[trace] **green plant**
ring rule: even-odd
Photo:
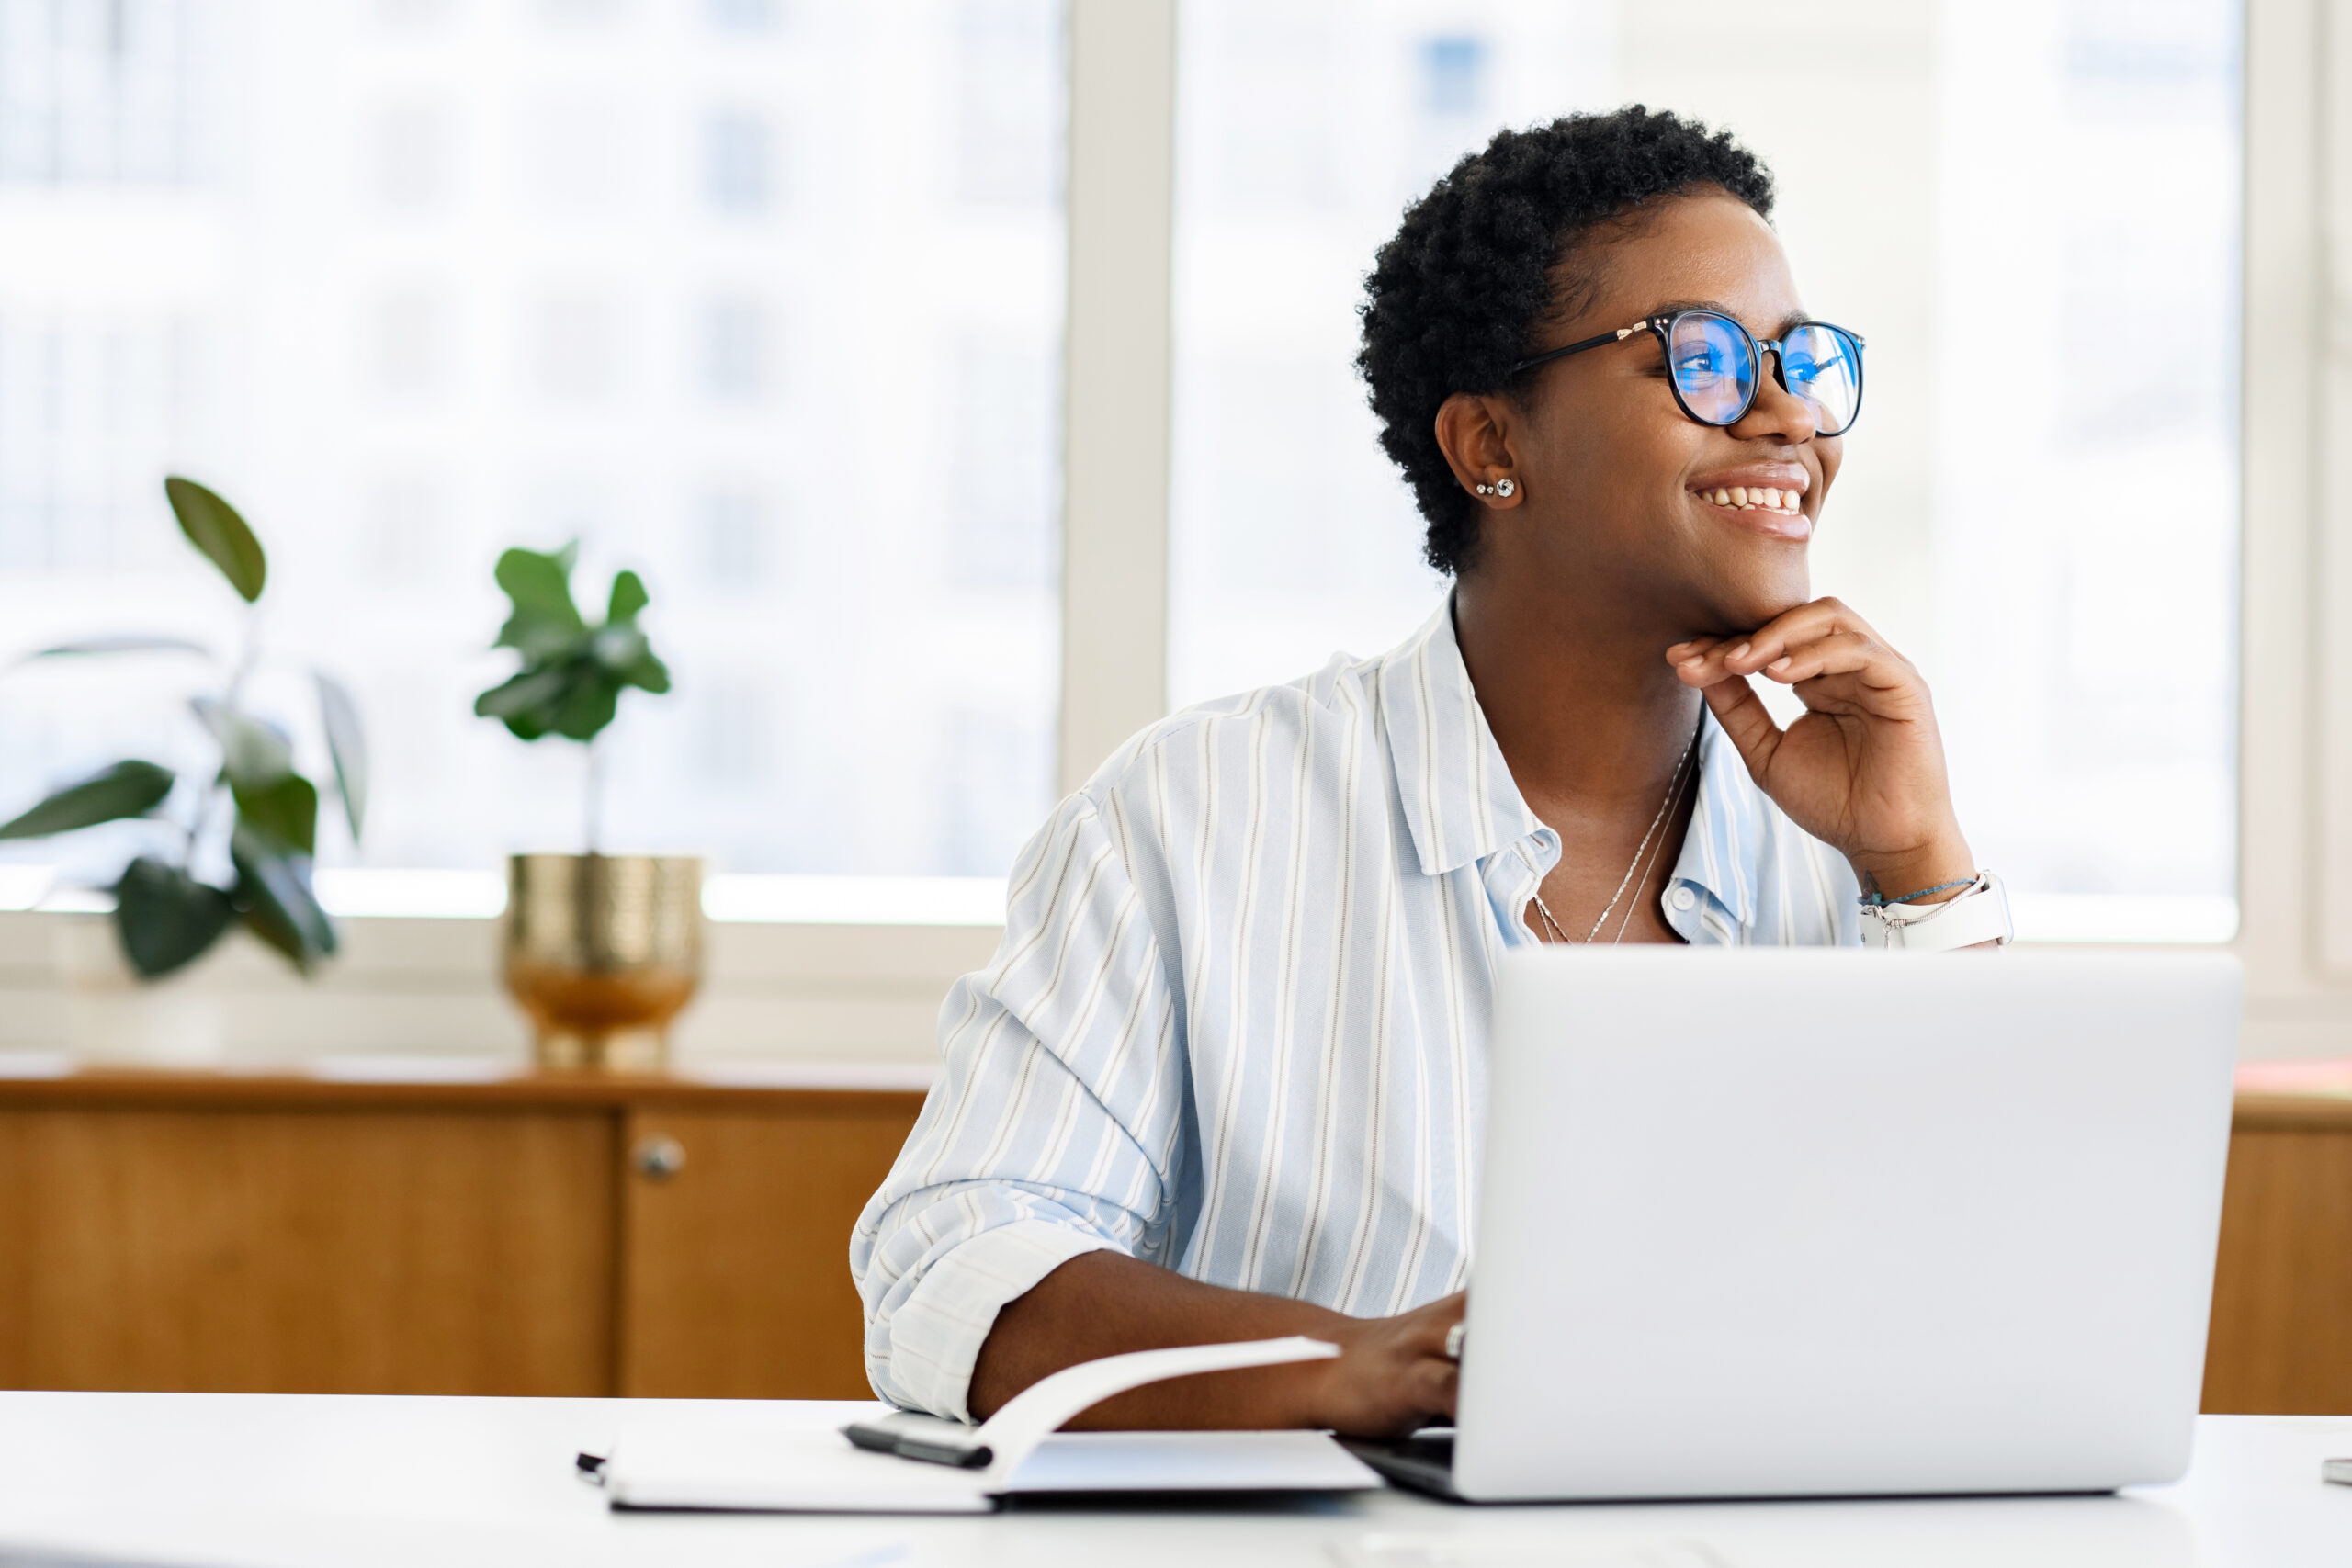
[[[228,667],[202,644],[171,637],[108,636],[43,649],[30,657],[38,660],[149,652],[199,655],[224,671],[220,692],[193,699],[192,708],[220,757],[187,795],[185,811],[174,818],[164,812],[181,781],[169,767],[132,758],[56,792],[0,827],[0,840],[40,838],[131,818],[168,819],[181,833],[177,852],[166,859],[142,853],[130,860],[114,884],[114,922],[125,954],[139,975],[152,979],[179,969],[207,953],[233,922],[241,922],[306,973],[337,949],[337,930],[318,901],[311,882],[321,788],[295,770],[289,734],[247,708],[243,696],[260,654],[254,616],[248,615],[240,656]],[[249,606],[257,604],[266,583],[266,556],[251,528],[229,503],[201,484],[175,476],[164,480],[166,498],[186,536]],[[338,795],[355,840],[361,831],[367,799],[368,752],[357,709],[345,688],[322,671],[311,671]],[[224,840],[230,877],[224,888],[198,874],[199,859]]]
[[[616,717],[620,692],[632,686],[656,695],[671,690],[669,671],[653,652],[637,619],[650,599],[637,573],[624,569],[612,580],[604,623],[590,626],[573,601],[569,580],[579,552],[576,540],[549,554],[512,547],[499,558],[494,577],[512,603],[512,611],[492,646],[515,649],[522,660],[517,674],[477,697],[475,714],[501,720],[514,735],[528,742],[553,734],[582,743],[588,750],[588,785],[585,796],[585,848],[594,853],[598,844],[603,768],[595,739]]]

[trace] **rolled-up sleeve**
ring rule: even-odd
[[[1165,1262],[1186,1085],[1172,995],[1145,900],[1135,886],[1123,814],[1088,794],[1070,796],[1023,851],[1009,884],[1006,932],[989,967],[957,981],[941,1012],[942,1073],[899,1160],[861,1216],[851,1242],[851,1265],[865,1302],[866,1369],[876,1393],[899,1404],[963,1420],[973,1364],[999,1311],[1069,1258],[1103,1247]]]

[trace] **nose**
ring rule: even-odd
[[[1727,428],[1730,434],[1741,439],[1773,439],[1791,444],[1809,443],[1818,433],[1819,419],[1811,402],[1786,389],[1783,351],[1776,344],[1759,344],[1758,355],[1771,356],[1770,374],[1765,374],[1759,363],[1757,395],[1746,413]]]

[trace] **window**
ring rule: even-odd
[[[718,299],[706,307],[703,323],[702,382],[707,399],[717,403],[752,403],[761,400],[768,379],[768,331],[765,310],[758,300],[739,296]]]
[[[345,675],[372,728],[378,775],[366,842],[324,842],[326,865],[489,868],[507,850],[575,843],[582,759],[569,745],[523,746],[469,710],[506,665],[488,646],[503,612],[490,570],[501,547],[582,540],[583,593],[630,565],[650,584],[650,630],[677,680],[671,698],[627,701],[610,739],[609,842],[710,852],[722,872],[998,876],[1050,805],[1057,626],[1054,577],[1062,285],[1062,8],[1053,0],[913,0],[888,7],[737,0],[541,0],[484,8],[424,1],[102,4],[0,0],[0,188],[12,239],[0,252],[0,661],[69,636],[155,628],[233,645],[240,617],[175,535],[159,482],[171,470],[203,478],[241,505],[272,552],[261,630],[271,650]],[[153,662],[17,670],[0,682],[0,815],[126,750],[171,762],[198,755],[187,670]],[[117,843],[6,845],[5,859],[110,870]],[[257,699],[304,713],[296,686]]]
[[[1170,693],[1179,704],[1299,675],[1340,649],[1367,655],[1396,642],[1438,604],[1444,585],[1419,562],[1419,518],[1383,454],[1351,369],[1361,276],[1406,202],[1499,127],[1639,99],[1729,126],[1773,165],[1781,191],[1776,220],[1811,306],[1869,335],[1871,397],[1815,553],[1815,587],[1849,601],[1926,668],[1937,692],[1962,817],[1979,857],[2011,879],[2025,936],[2220,941],[2234,932],[2240,17],[2232,0],[2074,0],[2040,7],[1914,0],[1760,16],[1711,9],[1701,50],[1684,10],[1599,1],[1341,8],[1258,0],[1182,0],[1180,38]],[[1793,89],[1828,74],[1838,90],[1802,102]]]
[[[706,122],[704,133],[704,183],[706,197],[713,209],[721,212],[755,213],[764,211],[771,202],[774,179],[772,133],[764,117],[752,110],[732,108],[715,111]]]
[[[145,0],[141,5],[60,5],[51,0],[0,0],[0,182],[62,186],[174,186],[189,180],[209,147],[199,121],[198,88],[204,80],[196,26],[203,8],[192,0]]]

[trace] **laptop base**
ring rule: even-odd
[[[1387,1481],[1401,1487],[1451,1501],[1464,1501],[1454,1488],[1453,1476],[1453,1432],[1450,1427],[1421,1431],[1400,1438],[1385,1439],[1339,1438],[1340,1444]]]

